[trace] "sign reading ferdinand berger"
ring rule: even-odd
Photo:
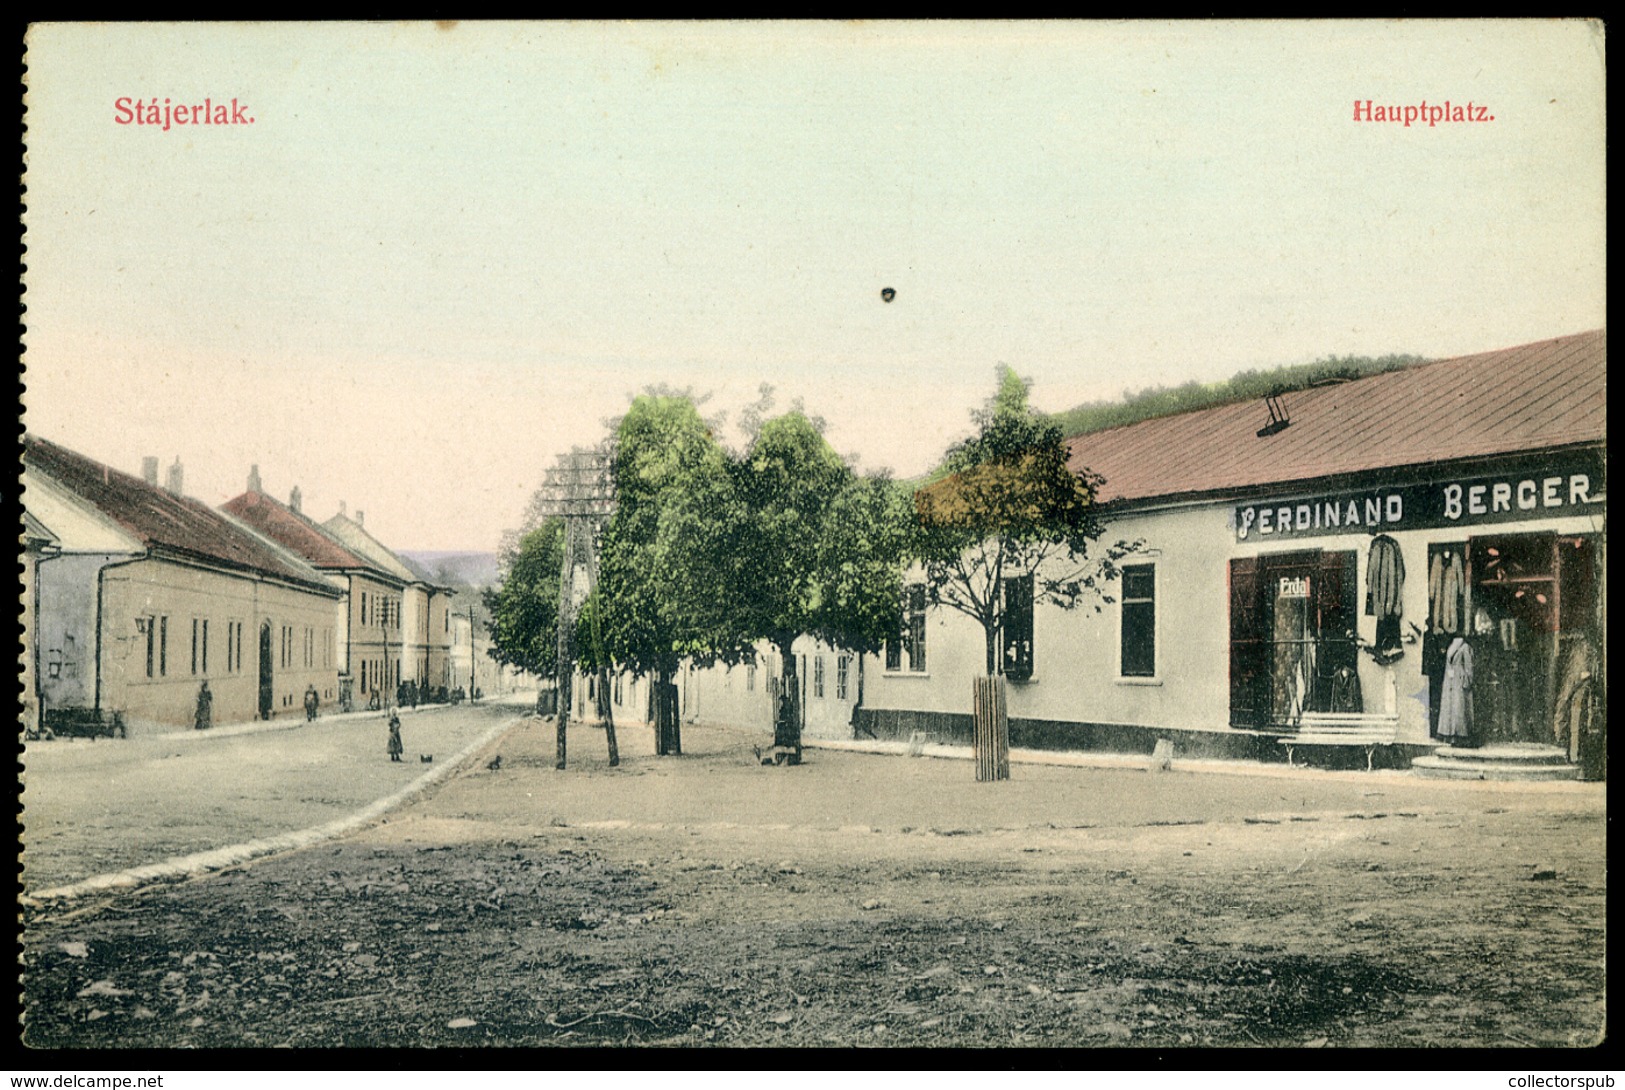
[[[1493,476],[1336,493],[1236,506],[1230,518],[1238,542],[1266,536],[1282,538],[1497,523],[1602,511],[1607,502],[1598,459],[1585,456],[1572,456],[1532,469]]]

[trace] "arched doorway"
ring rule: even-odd
[[[259,642],[259,682],[258,705],[259,717],[263,720],[268,720],[272,717],[273,705],[273,663],[271,643],[271,627],[268,621],[261,626]]]

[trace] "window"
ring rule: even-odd
[[[191,635],[191,661],[190,670],[191,674],[196,675],[199,669],[199,648],[200,622],[198,618],[192,618]]]
[[[825,691],[825,667],[824,656],[820,654],[814,656],[813,667],[813,682],[814,698],[824,699]]]
[[[745,659],[746,673],[746,690],[754,692],[756,689],[756,676],[757,666],[755,652],[747,652]]]
[[[1120,677],[1156,677],[1155,600],[1155,565],[1149,564],[1124,565],[1121,604],[1120,642]]]
[[[156,628],[156,619],[150,615],[142,619],[142,627],[146,635],[146,648],[145,665],[146,675],[149,679],[155,676]]]
[[[161,615],[158,619],[159,634],[158,639],[158,654],[159,676],[167,676],[167,631],[169,618]]]
[[[843,701],[848,699],[850,655],[838,655],[836,662],[836,698]]]
[[[1005,676],[1018,680],[1031,679],[1034,667],[1033,645],[1034,581],[1032,574],[1005,579],[1003,583],[1003,603],[1001,613],[1002,668]]]
[[[368,622],[368,596],[366,592],[361,593],[361,623],[364,627]]]
[[[1357,641],[1355,633],[1357,553],[1353,550],[1330,552],[1308,550],[1233,559],[1230,563],[1230,723],[1237,727],[1295,726],[1305,711],[1335,711],[1339,675],[1356,669]]]
[[[236,626],[235,645],[235,667],[238,672],[242,672],[243,666],[242,637],[244,626],[242,622],[238,622]]]
[[[886,642],[886,670],[899,673],[903,668],[903,658],[907,657],[907,670],[914,672],[926,672],[926,642],[925,627],[926,589],[923,584],[914,584],[904,588],[902,625],[899,639]]]
[[[201,641],[200,645],[201,653],[201,670],[206,676],[208,672],[208,644],[209,646],[208,633],[209,623],[207,619],[201,621]]]

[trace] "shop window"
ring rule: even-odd
[[[886,670],[901,673],[906,657],[908,672],[926,672],[926,587],[922,584],[913,584],[904,588],[902,602],[902,624],[899,639],[886,641]]]
[[[1001,614],[1001,656],[1003,672],[1006,677],[1018,680],[1026,680],[1032,677],[1034,666],[1033,622],[1034,616],[1034,581],[1031,574],[1005,579],[1002,584],[1003,598]]]
[[[1350,678],[1357,679],[1355,626],[1357,553],[1306,551],[1232,560],[1230,567],[1230,719],[1233,727],[1295,726],[1303,712],[1335,710],[1361,711]],[[1130,589],[1125,581],[1125,602]]]

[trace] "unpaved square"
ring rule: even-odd
[[[1595,1042],[1604,1024],[1605,799],[1601,785],[1456,785],[1381,774],[1228,775],[1017,766],[1011,783],[976,785],[969,763],[812,750],[802,768],[759,767],[750,733],[685,728],[685,757],[654,758],[645,727],[622,727],[623,767],[608,769],[600,733],[575,727],[568,771],[552,770],[553,725],[532,720],[512,730],[466,774],[357,837],[201,879],[31,916],[26,939],[28,1042],[36,1046],[590,1044],[736,1045],[1571,1046]]]

